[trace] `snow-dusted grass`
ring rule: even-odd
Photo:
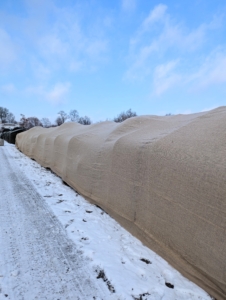
[[[63,226],[68,235],[81,250],[92,266],[93,273],[103,286],[109,289],[109,295],[108,299],[135,299],[160,300],[187,300],[191,299],[204,300],[210,300],[211,298],[207,293],[185,278],[164,260],[152,251],[146,247],[138,240],[121,227],[118,223],[102,210],[96,206],[91,204],[69,187],[64,184],[61,179],[50,171],[42,167],[37,163],[18,151],[15,146],[5,143],[7,150],[21,170],[33,183],[34,186],[43,197]]]

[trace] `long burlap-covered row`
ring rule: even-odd
[[[15,144],[15,142],[17,134],[18,134],[25,131],[26,130],[25,128],[17,127],[16,128],[9,130],[10,129],[5,130],[0,134],[0,138],[6,140],[8,143]]]
[[[38,127],[17,135],[16,144],[21,151],[38,162],[43,166],[51,168],[55,172],[66,182],[89,200],[99,205],[148,246],[164,258],[183,274],[218,299],[226,299],[226,107],[221,107],[212,111],[198,114],[161,117],[153,116],[144,116],[129,119],[120,124],[107,122],[86,126],[74,123],[67,123],[55,128],[46,129]]]

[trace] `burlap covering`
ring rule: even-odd
[[[2,133],[0,133],[0,139],[3,139],[7,141],[8,143],[15,144],[16,136],[17,134],[25,131],[26,130],[25,128],[17,127],[11,130],[12,129],[4,129]]]
[[[74,123],[68,123],[56,128],[46,129],[38,127],[17,135],[16,144],[21,151],[38,162],[43,166],[50,168],[72,187],[92,202],[99,205],[142,241],[187,277],[218,299],[226,299],[226,106],[208,112],[190,115],[180,115],[163,117],[153,116],[144,116],[129,119],[120,124],[107,122],[86,126]]]

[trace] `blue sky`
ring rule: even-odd
[[[149,114],[163,115],[167,113],[191,113],[211,109],[226,104],[226,0],[170,0],[163,2],[148,0],[40,0],[0,0],[0,106],[7,107],[19,120],[21,112],[27,116],[47,117],[54,122],[60,109],[67,112],[76,108],[81,116],[87,115],[95,122],[112,118],[122,111],[131,108],[140,115]]]

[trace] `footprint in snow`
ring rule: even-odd
[[[65,228],[66,228],[72,224],[74,220],[75,219],[70,220],[65,226]]]
[[[164,271],[163,269],[162,275],[165,280],[165,285],[169,288],[174,289],[174,276],[172,272],[170,270],[166,269]]]

